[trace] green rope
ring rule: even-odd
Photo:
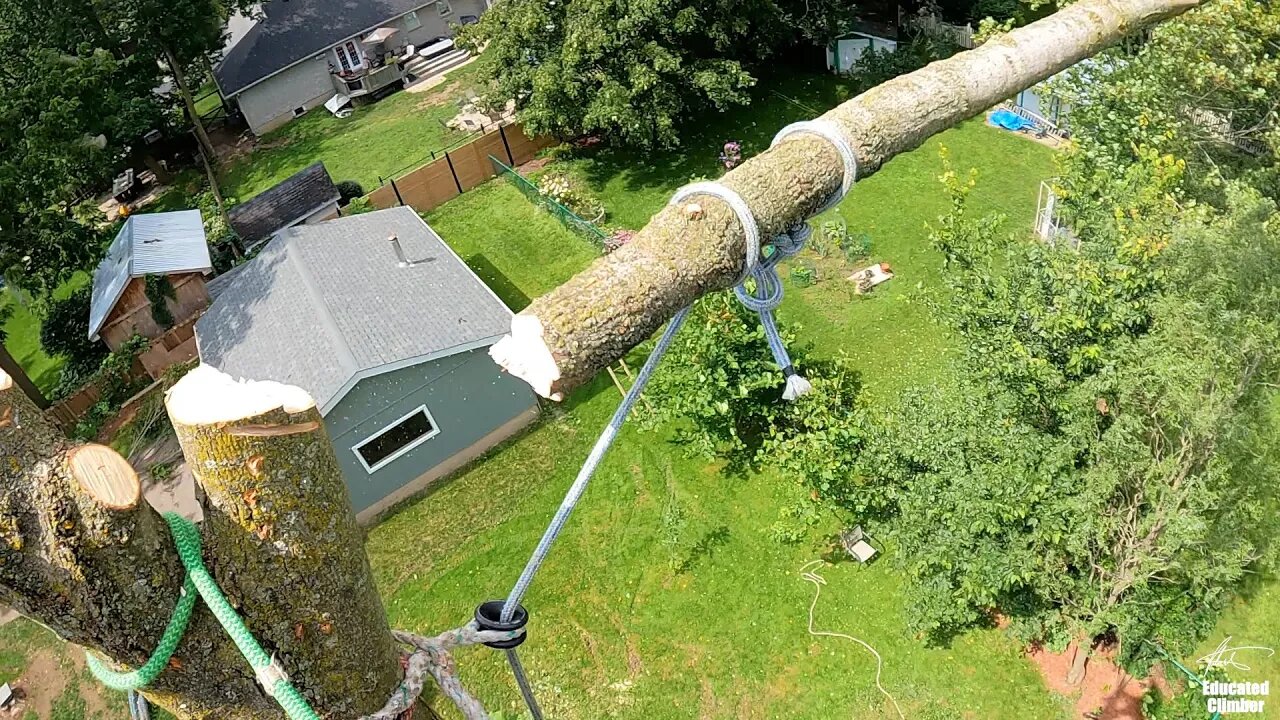
[[[118,672],[111,669],[94,654],[86,652],[87,666],[94,676],[107,687],[119,691],[127,691],[136,690],[152,683],[167,666],[187,628],[197,599],[196,588],[189,575],[183,584],[180,597],[161,639],[154,652],[142,666],[131,672]]]
[[[157,650],[143,667],[132,673],[116,673],[107,669],[90,654],[89,665],[95,676],[114,689],[136,689],[150,683],[166,665],[186,629],[195,595],[189,588],[193,587],[221,624],[255,672],[260,683],[285,711],[290,720],[319,720],[318,716],[298,691],[291,684],[279,664],[265,652],[222,593],[216,582],[203,564],[199,532],[195,524],[175,513],[164,514],[182,562],[187,572],[183,595]],[[174,631],[170,648],[166,643],[177,622],[184,603],[188,603],[180,627]],[[132,687],[120,687],[112,682],[123,680],[129,682],[142,681]]]

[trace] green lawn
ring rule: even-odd
[[[862,648],[843,640],[810,638],[805,629],[811,590],[796,570],[827,549],[820,538],[799,547],[780,546],[767,537],[788,488],[770,473],[734,481],[669,445],[666,434],[625,429],[527,599],[535,620],[523,655],[550,718],[772,718],[897,717],[874,687],[875,662]],[[578,392],[528,435],[505,446],[425,499],[410,504],[370,532],[368,549],[394,625],[427,632],[454,626],[469,616],[477,602],[506,593],[619,397],[607,377]],[[874,235],[873,259],[893,262],[899,278],[867,299],[854,297],[841,276],[851,271],[834,260],[818,260],[822,281],[805,288],[791,287],[781,319],[804,324],[804,335],[825,354],[844,349],[859,363],[870,386],[882,390],[929,378],[937,370],[944,341],[927,319],[916,289],[936,284],[938,259],[927,249],[925,225],[943,210],[936,140],[863,182],[838,209],[851,224]],[[862,567],[843,562],[829,569],[816,625],[857,634],[885,656],[884,681],[910,718],[1059,718],[1064,711],[1014,644],[997,631],[972,632],[946,648],[927,648],[905,629],[900,584],[889,560]],[[569,277],[593,257],[586,243],[548,221],[507,185],[496,181],[432,212],[427,219],[514,308]],[[789,103],[768,101],[724,121],[740,124],[708,143],[686,142],[685,154],[636,157],[610,153],[564,160],[605,199],[615,224],[637,227],[691,176],[718,174],[715,157],[725,139],[746,139],[748,150],[760,150],[772,129],[807,113]],[[973,196],[976,208],[1004,210],[1029,229],[1039,179],[1051,173],[1050,153],[1038,145],[972,123],[942,136],[960,167],[974,165],[996,180]],[[500,654],[473,649],[459,654],[465,679],[496,707],[517,708],[519,702]],[[821,96],[824,81],[813,80],[810,95]]]
[[[40,320],[14,296],[11,290],[3,288],[0,292],[0,306],[14,305],[14,314],[5,325],[7,333],[6,347],[42,391],[48,394],[58,385],[63,360],[59,357],[49,357],[42,349],[39,338]],[[53,292],[56,298],[64,298],[90,281],[90,276],[82,271]]]
[[[350,118],[338,119],[322,107],[315,108],[304,116],[263,137],[259,149],[223,169],[224,194],[243,201],[271,187],[316,161],[323,161],[335,181],[357,180],[368,192],[379,186],[379,177],[397,176],[428,160],[432,151],[438,151],[466,136],[443,125],[458,112],[457,99],[471,89],[474,64],[450,72],[444,85],[424,93],[399,92],[368,106],[360,107]]]

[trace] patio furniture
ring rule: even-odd
[[[864,564],[870,561],[879,552],[868,542],[869,538],[860,525],[850,529],[846,529],[840,533],[840,541],[845,550],[855,559]]]
[[[133,169],[129,168],[115,178],[113,181],[112,196],[119,202],[123,204],[136,197],[140,188]]]

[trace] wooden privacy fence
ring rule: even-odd
[[[197,355],[194,327],[199,315],[179,325],[176,325],[161,336],[152,341],[149,347],[134,358],[129,377],[131,381],[149,378],[158,381],[171,366],[194,360]],[[96,379],[45,411],[46,416],[65,432],[70,433],[85,415],[102,397],[102,391]]]
[[[484,133],[476,139],[398,178],[393,179],[367,196],[372,206],[380,210],[405,204],[420,212],[428,211],[495,177],[495,170],[488,157],[493,156],[515,166],[532,160],[540,150],[558,143],[551,137],[530,138],[517,123]]]

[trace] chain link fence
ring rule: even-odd
[[[570,231],[591,243],[600,251],[604,253],[608,235],[596,225],[578,215],[568,208],[544,194],[536,185],[490,154],[489,159],[493,165],[496,174],[506,180],[516,188],[532,203],[548,212]]]

